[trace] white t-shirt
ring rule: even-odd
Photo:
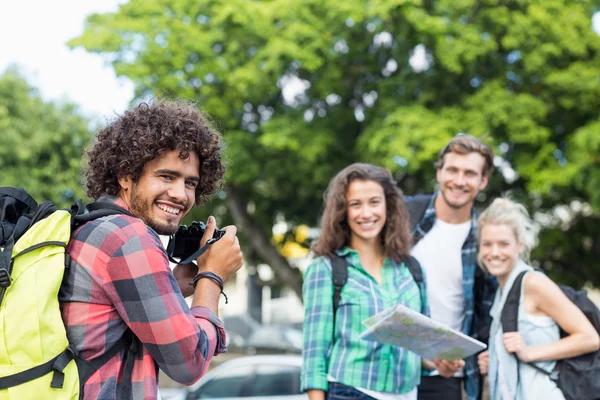
[[[462,247],[471,229],[471,220],[460,224],[452,224],[436,219],[434,225],[428,233],[412,248],[411,253],[420,263],[425,274],[427,286],[427,292],[431,318],[461,332],[464,318],[464,299],[462,257]]]

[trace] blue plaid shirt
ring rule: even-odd
[[[464,318],[462,332],[479,340],[478,330],[479,326],[490,326],[492,320],[489,314],[497,286],[494,277],[487,278],[488,282],[482,283],[481,291],[482,295],[480,311],[475,315],[475,274],[477,267],[477,241],[476,237],[477,217],[475,207],[473,207],[471,220],[472,222],[471,229],[462,247],[462,258],[464,301]],[[479,382],[480,376],[477,363],[476,355],[465,358],[465,386],[468,400],[476,400],[479,395]],[[414,246],[432,229],[436,220],[434,204],[437,192],[433,195],[425,212],[413,230]]]

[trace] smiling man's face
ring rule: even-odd
[[[456,209],[460,209],[464,207],[471,207],[478,193],[486,187],[488,180],[487,176],[483,175],[483,169],[485,164],[485,160],[483,156],[476,152],[461,154],[450,152],[444,156],[443,166],[437,170],[437,182],[438,180],[441,195],[445,203],[450,207]]]
[[[195,193],[199,180],[199,160],[196,152],[190,152],[188,158],[181,158],[179,150],[172,150],[161,154],[146,164],[138,182],[133,182],[130,177],[120,178],[119,181],[121,188],[119,195],[129,207],[131,212],[159,234],[164,235],[174,234],[177,230],[182,219],[190,210],[195,203]]]

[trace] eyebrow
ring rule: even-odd
[[[375,195],[377,196],[373,196],[366,199],[368,201],[376,199],[381,199],[385,197],[381,195]],[[348,202],[357,201],[361,201],[364,199],[360,198],[351,198],[347,200]]]
[[[155,174],[159,175],[161,174],[165,174],[177,177],[179,178],[184,176],[178,171],[167,169],[160,169],[155,171]],[[188,180],[190,180],[197,183],[201,179],[197,176],[187,176],[189,177],[184,177]]]

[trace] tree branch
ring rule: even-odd
[[[259,257],[271,266],[277,279],[291,287],[298,297],[302,300],[302,283],[299,270],[291,266],[285,257],[282,256],[272,244],[269,237],[259,228],[260,225],[254,221],[251,215],[247,212],[246,205],[239,193],[234,186],[228,184],[226,202],[229,210],[239,230],[245,232],[249,239],[249,243],[252,248]]]

